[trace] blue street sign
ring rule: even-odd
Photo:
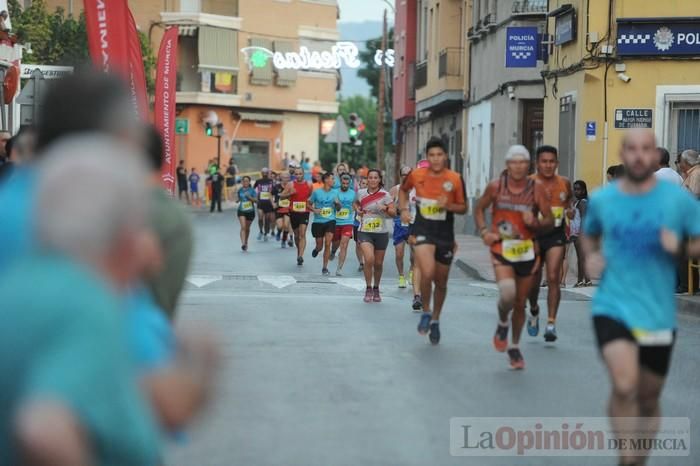
[[[595,141],[596,137],[596,122],[594,121],[587,121],[586,124],[586,137],[588,141]]]
[[[538,27],[508,27],[506,30],[507,39],[506,44],[506,62],[505,66],[508,68],[531,68],[537,66],[538,50]]]
[[[619,19],[617,30],[617,51],[619,56],[676,56],[681,55],[700,56],[700,22],[686,18],[675,18],[669,19],[642,20],[632,19]]]

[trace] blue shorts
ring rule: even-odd
[[[409,236],[409,226],[404,226],[399,223],[395,223],[394,226],[393,237],[393,241],[394,247],[402,243],[407,241]]]
[[[193,193],[198,193],[198,185],[190,185],[190,192]]]

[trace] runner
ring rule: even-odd
[[[354,204],[356,197],[356,193],[350,186],[352,181],[350,175],[343,173],[341,181],[340,189],[336,191],[336,223],[335,232],[333,240],[333,256],[339,249],[339,253],[337,265],[336,276],[343,276],[342,270],[346,259],[348,246],[349,242],[353,235],[354,208]]]
[[[270,176],[270,170],[264,167],[261,171],[261,178],[255,182],[254,187],[257,193],[258,203],[258,222],[259,230],[258,241],[264,240],[266,242],[275,222],[275,213],[272,201],[272,192],[274,183]]]
[[[566,228],[566,218],[573,219],[574,213],[572,207],[573,195],[571,183],[568,179],[556,174],[559,165],[557,148],[551,146],[540,146],[536,152],[537,174],[532,176],[544,186],[549,199],[554,220],[554,229],[537,237],[541,262],[537,268],[532,289],[529,296],[530,308],[530,315],[527,321],[527,331],[530,336],[537,336],[539,332],[539,316],[540,308],[538,302],[543,266],[547,272],[548,298],[547,296],[548,318],[543,338],[547,342],[554,342],[557,338],[555,324],[561,297],[561,290],[560,285],[567,241]]]
[[[528,295],[534,282],[534,276],[540,261],[538,247],[534,239],[536,232],[546,232],[552,228],[554,221],[547,193],[542,183],[527,176],[530,165],[530,154],[524,146],[517,145],[510,147],[506,155],[506,169],[499,178],[490,182],[475,208],[475,220],[484,244],[490,248],[497,283],[500,295],[498,306],[499,321],[493,340],[494,348],[501,353],[507,350],[511,367],[515,369],[524,369],[525,363],[518,345],[525,320],[525,306]],[[486,226],[485,210],[493,206],[491,229]],[[509,318],[513,320],[512,345],[508,345]],[[542,218],[538,219],[538,213],[542,213]]]
[[[248,242],[250,234],[250,228],[255,218],[255,204],[257,201],[257,191],[251,187],[251,178],[248,176],[244,176],[242,180],[242,186],[238,191],[238,198],[239,204],[237,213],[241,227],[240,235],[241,241],[241,248],[244,252],[248,250]]]
[[[309,209],[308,202],[312,192],[311,184],[305,180],[304,171],[302,168],[295,168],[295,181],[288,184],[280,197],[291,201],[291,209],[290,222],[294,235],[297,251],[297,265],[302,266],[304,262],[303,258],[306,246],[306,234],[309,221]]]
[[[386,218],[396,216],[396,210],[391,196],[383,187],[383,182],[381,172],[375,169],[370,169],[367,176],[368,187],[359,191],[355,203],[355,208],[360,214],[360,225],[358,229],[358,239],[363,255],[363,268],[366,284],[366,290],[364,298],[364,303],[375,302],[382,302],[379,288],[383,270],[384,259],[389,240],[389,235],[386,223]]]
[[[414,237],[416,265],[420,270],[422,304],[423,312],[418,327],[418,333],[423,336],[429,332],[429,340],[434,346],[440,342],[439,319],[446,296],[448,277],[455,249],[454,214],[464,215],[467,211],[465,184],[460,174],[447,168],[448,156],[444,143],[439,138],[433,138],[426,144],[426,154],[430,167],[413,170],[402,184],[400,192],[400,207],[403,223],[410,223],[409,195],[412,189],[416,189],[416,218],[410,234]]]
[[[592,301],[593,323],[602,359],[607,367],[612,387],[608,408],[613,430],[644,432],[644,437],[653,439],[658,429],[659,401],[669,367],[677,329],[677,304],[674,296],[677,260],[685,253],[692,258],[700,257],[700,214],[697,201],[677,185],[654,178],[658,158],[654,133],[648,130],[629,130],[624,136],[620,156],[626,171],[620,180],[607,186],[591,196],[584,222],[584,247],[590,276],[602,276],[600,286]],[[647,450],[620,451],[620,465],[646,464]]]
[[[358,238],[360,222],[360,213],[355,211],[353,226],[353,238],[355,242],[355,249],[356,255],[359,265],[358,272],[363,272],[364,269],[362,249],[360,243],[358,242]],[[367,177],[359,178],[358,186],[357,190],[358,192],[363,189],[367,189]]]
[[[399,274],[398,287],[402,289],[408,287],[404,273],[404,264],[405,248],[409,235],[409,223],[404,223],[400,216],[394,217],[393,239],[393,243],[395,250],[395,259],[397,270]],[[400,171],[400,179],[401,183],[391,188],[390,193],[397,207],[400,187],[410,173],[412,168],[404,166]]]
[[[278,232],[277,235],[280,236],[281,242],[281,248],[284,249],[288,246],[289,236],[291,231],[290,216],[290,211],[291,201],[287,198],[285,199],[281,198],[281,194],[285,191],[290,181],[289,173],[285,171],[280,174],[280,182],[273,188],[273,196],[276,209],[276,224]]]
[[[323,251],[323,261],[322,274],[326,276],[330,275],[328,268],[328,264],[330,257],[333,238],[335,234],[336,220],[336,192],[333,188],[334,181],[334,177],[332,173],[326,173],[322,175],[323,188],[315,190],[312,194],[309,200],[310,209],[314,214],[314,219],[312,225],[312,234],[316,242],[315,248],[312,252],[312,257],[316,258],[321,251]]]

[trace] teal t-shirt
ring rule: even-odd
[[[241,212],[247,212],[254,211],[255,207],[252,200],[256,199],[257,193],[255,189],[251,187],[246,188],[240,188],[238,192],[239,202],[239,206],[238,210]]]
[[[356,196],[355,190],[349,189],[345,192],[340,189],[336,190],[337,198],[340,202],[341,206],[336,213],[336,225],[338,226],[353,225],[355,215],[353,208],[353,206]]]
[[[14,412],[25,403],[48,400],[62,403],[75,417],[91,438],[95,463],[101,466],[121,466],[126,465],[155,466],[161,462],[158,429],[150,409],[137,384],[137,378],[127,347],[125,313],[118,298],[96,276],[94,272],[63,258],[31,256],[16,262],[0,276],[0,296],[3,323],[0,327],[0,447],[0,466],[18,465],[17,454],[11,442]]]
[[[677,259],[662,249],[660,238],[662,227],[675,232],[680,238],[700,236],[700,203],[680,187],[660,180],[650,192],[638,195],[623,193],[616,182],[594,193],[591,197],[584,223],[584,233],[590,236],[602,236],[602,251],[606,264],[599,288],[593,299],[592,308],[593,315],[606,316],[620,321],[631,330],[658,331],[675,329],[677,325],[675,292]]]
[[[310,199],[315,209],[321,209],[321,214],[314,213],[313,223],[326,223],[336,220],[335,211],[335,201],[338,193],[333,189],[326,191],[322,188],[314,191],[311,196]]]

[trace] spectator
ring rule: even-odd
[[[228,201],[233,201],[235,192],[234,188],[236,184],[237,168],[233,163],[230,163],[228,167],[226,167],[225,174],[225,181],[227,189],[228,195]],[[230,160],[233,162],[233,159]]]
[[[306,181],[311,181],[312,177],[312,173],[311,172],[312,166],[310,160],[310,158],[306,157],[305,156],[305,152],[303,151],[301,152],[302,162],[302,168],[304,171],[304,177]]]
[[[289,169],[290,165],[290,161],[289,157],[288,152],[285,152],[283,157],[282,160],[282,165],[285,170]]]
[[[570,239],[573,243],[575,248],[577,259],[577,282],[575,287],[585,287],[593,285],[587,274],[585,266],[585,256],[582,244],[581,235],[582,226],[586,215],[588,200],[587,184],[582,180],[578,180],[574,182],[573,188],[575,199],[573,206],[575,210],[574,217],[570,223]]]
[[[189,176],[190,189],[191,199],[194,204],[196,201],[196,206],[199,207],[201,206],[201,202],[199,194],[199,186],[200,176],[197,172],[195,167],[193,167]]]
[[[160,461],[157,427],[137,384],[127,352],[124,315],[120,310],[120,295],[143,271],[142,236],[146,231],[146,208],[142,200],[148,196],[145,169],[136,155],[124,157],[125,147],[107,139],[85,141],[79,136],[54,146],[37,174],[36,211],[36,235],[40,246],[35,254],[25,255],[12,263],[0,276],[0,297],[5,325],[0,328],[0,433],[0,464],[64,465],[121,464],[152,466]]]
[[[291,159],[287,168],[290,167],[295,168],[299,167],[299,164],[297,160],[296,161],[296,157],[293,153],[291,156]]]
[[[683,178],[679,175],[677,171],[670,168],[670,156],[669,152],[665,148],[659,147],[657,150],[659,154],[659,167],[655,175],[657,179],[664,180],[680,186],[683,184]]]
[[[614,165],[609,167],[606,174],[608,183],[614,181],[623,177],[625,172],[624,170],[624,166],[620,164],[621,165]]]
[[[686,150],[681,153],[680,157],[679,168],[684,181],[682,184],[686,189],[700,199],[700,170],[698,167],[700,164],[700,154],[694,150]]]
[[[219,171],[215,164],[213,167],[213,174],[210,168],[210,174],[207,179],[211,184],[211,201],[210,212],[214,212],[215,206],[220,214],[222,211],[222,207],[221,207],[224,177]]]
[[[187,176],[186,169],[184,164],[184,160],[180,160],[180,161],[176,170],[177,177],[178,195],[179,200],[182,201],[183,193],[188,204],[190,204],[189,194],[187,188]]]
[[[0,32],[9,33],[10,29],[7,24],[8,18],[9,16],[7,11],[5,10],[4,10],[0,12]]]

